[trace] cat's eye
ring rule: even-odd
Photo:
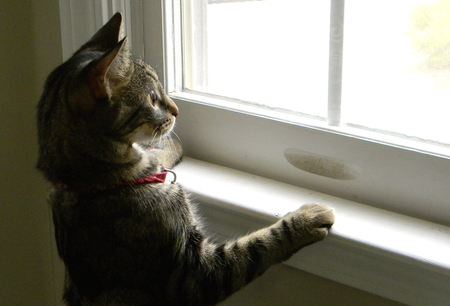
[[[152,90],[150,93],[150,97],[153,105],[154,103],[155,105],[156,100],[157,102],[157,97],[156,93]]]

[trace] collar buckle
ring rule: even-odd
[[[163,172],[171,173],[173,176],[173,180],[169,183],[174,184],[175,184],[177,179],[177,175],[176,174],[173,170],[167,169],[163,167],[162,172]]]

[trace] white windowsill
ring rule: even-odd
[[[245,234],[254,229],[269,225],[285,214],[307,203],[320,203],[329,205],[336,210],[336,222],[329,235],[324,241],[305,248],[287,262],[286,264],[329,279],[397,301],[410,305],[450,305],[450,228],[432,223],[330,196],[316,192],[186,157],[176,168],[179,183],[193,195],[194,200],[200,204],[200,210],[204,217],[209,231],[218,238],[227,238]]]

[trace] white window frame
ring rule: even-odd
[[[342,283],[411,305],[441,305],[450,302],[450,260],[440,255],[450,253],[450,187],[450,160],[445,154],[427,152],[427,148],[411,149],[408,143],[392,144],[391,139],[365,134],[355,135],[347,129],[305,120],[299,123],[298,118],[274,116],[270,111],[256,110],[244,104],[232,104],[216,98],[183,91],[180,63],[183,59],[177,37],[180,33],[180,26],[170,20],[180,9],[175,0],[156,1],[138,0],[112,0],[92,1],[60,0],[61,25],[64,57],[66,59],[118,10],[125,15],[126,35],[130,36],[133,54],[142,58],[154,67],[167,91],[181,108],[176,131],[183,142],[187,158],[178,168],[181,183],[197,197],[211,223],[212,231],[220,235],[242,234],[254,227],[266,224],[295,207],[311,201],[325,203],[336,208],[337,222],[329,238],[323,242],[306,249],[287,264]],[[357,180],[338,180],[302,171],[290,165],[284,157],[284,151],[289,148],[310,152],[312,156],[354,165],[359,169]],[[238,196],[231,190],[239,190]]]

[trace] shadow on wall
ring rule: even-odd
[[[61,59],[59,25],[59,9],[57,0],[20,1],[7,0],[2,2],[0,13],[1,42],[0,47],[0,136],[1,140],[0,161],[0,221],[1,225],[0,238],[2,249],[0,253],[0,305],[55,305],[60,298],[55,299],[53,285],[52,236],[49,218],[49,211],[46,199],[47,188],[41,176],[34,168],[37,157],[37,147],[35,117],[35,110],[45,76]]]

